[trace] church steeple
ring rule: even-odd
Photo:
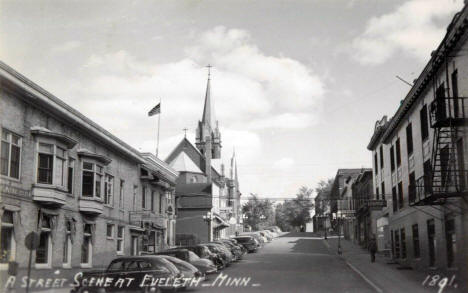
[[[218,122],[215,117],[215,114],[213,104],[211,97],[211,65],[208,65],[208,76],[203,113],[201,121],[199,120],[196,135],[196,145],[200,152],[204,155],[207,160],[215,159],[219,159],[221,156],[221,136],[219,131]]]

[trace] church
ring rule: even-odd
[[[175,244],[186,244],[200,241],[205,242],[228,237],[242,231],[242,222],[239,185],[237,170],[237,164],[234,151],[230,160],[229,173],[226,175],[225,166],[221,158],[221,135],[215,115],[211,94],[211,79],[209,71],[208,76],[202,120],[198,122],[195,145],[184,137],[167,158],[166,162],[174,169],[180,173],[176,183],[177,218],[176,231],[179,241]],[[188,242],[182,240],[187,238],[192,239]]]

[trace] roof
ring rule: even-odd
[[[88,118],[84,115],[61,100],[7,65],[0,61],[0,76],[2,86],[11,87],[16,91],[21,92],[21,98],[28,102],[45,108],[64,121],[66,121],[85,132],[95,139],[139,163],[144,163],[144,160],[138,151],[109,132]]]
[[[207,123],[212,127],[216,126],[215,121],[215,116],[213,104],[211,100],[211,92],[210,79],[210,75],[208,78],[207,84],[205,97],[205,101],[202,119],[202,122]]]
[[[376,146],[389,124],[387,120],[387,116],[383,116],[383,118],[375,123],[374,133],[373,134],[369,143],[367,147],[368,150],[374,150]]]
[[[447,29],[447,33],[435,51],[432,53],[429,61],[400,105],[394,116],[390,122],[388,127],[385,131],[382,139],[387,144],[391,136],[405,116],[411,109],[417,99],[421,97],[429,84],[432,83],[432,77],[444,63],[446,55],[452,50],[454,49],[460,39],[466,32],[468,25],[468,5],[465,5],[463,9],[458,13],[454,17]]]
[[[169,165],[174,169],[179,172],[203,173],[200,169],[189,157],[185,152],[181,152]]]
[[[211,191],[212,191],[210,183],[191,183],[189,184],[177,184],[176,189],[176,194],[179,195],[204,195],[212,197],[211,196]]]

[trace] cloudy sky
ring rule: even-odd
[[[222,132],[224,160],[227,164],[235,146],[238,161],[240,182],[243,194],[255,193],[268,197],[291,197],[303,185],[314,187],[319,180],[333,176],[338,168],[371,167],[371,155],[366,149],[376,120],[386,114],[392,116],[409,89],[396,75],[410,81],[416,78],[441,39],[453,15],[462,8],[464,0],[392,0],[226,1],[208,0],[176,1],[20,1],[0,0],[0,59],[138,149],[155,152],[157,126],[155,117],[147,118],[147,112],[162,98],[160,155],[163,159],[183,137],[183,128],[189,128],[188,137],[193,140],[197,121],[201,118],[207,72],[205,66],[212,63],[212,89],[216,112]]]

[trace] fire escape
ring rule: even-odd
[[[433,205],[443,205],[449,198],[466,196],[468,193],[466,189],[467,171],[464,165],[464,152],[461,138],[464,128],[468,126],[467,107],[468,100],[464,97],[459,97],[458,90],[456,71],[451,75],[452,87],[450,90],[447,61],[445,70],[446,76],[445,82],[437,82],[435,77],[433,82],[434,94],[434,99],[429,108],[430,125],[434,130],[434,134],[432,144],[432,151],[430,164],[424,164],[424,175],[417,179],[414,185],[410,187],[410,205],[414,206]]]

